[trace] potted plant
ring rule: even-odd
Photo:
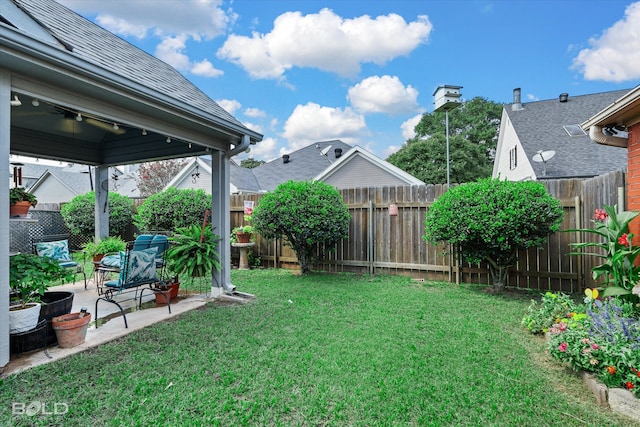
[[[252,218],[252,214],[244,214],[244,220],[247,224],[247,225],[235,227],[232,229],[231,238],[231,243],[248,243],[252,240],[255,229],[251,224]]]
[[[185,274],[190,277],[199,277],[220,268],[219,255],[217,248],[220,236],[213,233],[212,226],[208,224],[204,226],[194,225],[178,228],[175,233],[170,239],[171,245],[166,252],[167,268],[176,274]]]
[[[9,270],[11,294],[11,303],[9,315],[9,321],[10,333],[18,333],[28,331],[36,327],[39,319],[41,307],[41,300],[51,281],[65,279],[69,280],[73,274],[66,270],[53,260],[46,257],[41,257],[34,254],[17,254],[10,257]]]
[[[10,189],[10,217],[25,217],[28,213],[30,207],[35,207],[37,204],[37,200],[34,194],[27,192],[24,188],[20,187],[14,187]]]
[[[79,313],[71,313],[56,317],[52,321],[53,328],[57,337],[58,345],[63,348],[73,347],[84,343],[88,326],[91,320],[91,314],[87,312],[87,310],[84,306]]]
[[[118,236],[114,237],[107,237],[96,242],[89,242],[84,245],[83,249],[86,253],[92,257],[95,262],[100,261],[105,254],[117,252],[124,251],[126,247],[126,242]]]

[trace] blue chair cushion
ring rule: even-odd
[[[135,240],[133,244],[132,250],[141,250],[148,249],[150,246],[153,239],[153,235],[143,234],[144,235],[139,235]]]
[[[78,265],[78,263],[73,261],[63,261],[58,263],[61,267],[66,268],[77,267]]]
[[[132,250],[125,254],[121,254],[122,260],[120,270],[120,278],[121,286],[125,287],[129,284],[134,284],[140,282],[146,282],[155,280],[156,274],[156,266],[155,257],[157,252],[157,248],[150,248],[143,250]],[[127,263],[125,268],[124,262]]]
[[[59,262],[68,261],[72,261],[69,250],[68,244],[68,240],[59,240],[61,241],[44,242],[40,242],[36,243],[36,251],[39,256],[52,258],[54,260]]]
[[[110,255],[104,256],[100,262],[101,265],[106,267],[115,268],[120,268],[121,262],[121,258],[122,258],[120,254],[112,254],[114,255]]]

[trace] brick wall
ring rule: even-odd
[[[640,123],[633,126],[629,129],[628,156],[627,191],[627,210],[640,211]],[[634,244],[640,244],[640,217],[634,220],[630,225],[630,231],[635,235]]]

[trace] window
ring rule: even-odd
[[[516,168],[517,166],[517,146],[515,146],[509,151],[510,157],[510,170],[512,170]]]
[[[564,130],[568,133],[569,136],[573,137],[578,136],[582,136],[586,135],[586,133],[581,127],[578,123],[573,125],[565,125],[563,126]]]

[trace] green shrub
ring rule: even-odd
[[[485,179],[452,188],[438,198],[428,210],[425,221],[425,240],[432,243],[445,242],[459,246],[464,259],[472,263],[487,262],[493,279],[493,291],[500,292],[505,288],[509,267],[515,263],[518,250],[542,245],[546,240],[548,235],[558,230],[563,213],[558,201],[549,194],[541,183],[530,181],[520,182],[504,181],[497,179]]]
[[[284,235],[287,243],[295,251],[302,273],[307,273],[310,269],[311,262],[316,245],[321,243],[328,247],[333,245],[343,238],[347,237],[350,218],[347,207],[344,203],[340,194],[335,188],[322,182],[314,181],[289,181],[279,185],[275,190],[266,194],[259,202],[252,215],[253,224],[257,232],[267,239],[278,238]]]
[[[192,225],[198,225],[202,224],[204,215],[206,210],[211,210],[212,204],[212,196],[208,194],[202,189],[182,189],[171,188],[155,194],[147,198],[143,204],[138,207],[138,213],[134,215],[133,222],[141,232],[166,231],[171,231]]]
[[[95,192],[88,192],[86,194],[74,197],[69,203],[65,204],[61,207],[61,214],[67,226],[73,234],[90,238],[95,235]],[[133,206],[133,201],[127,197],[111,191],[108,195],[109,211],[109,236],[121,235],[129,223],[131,223],[134,211]]]

